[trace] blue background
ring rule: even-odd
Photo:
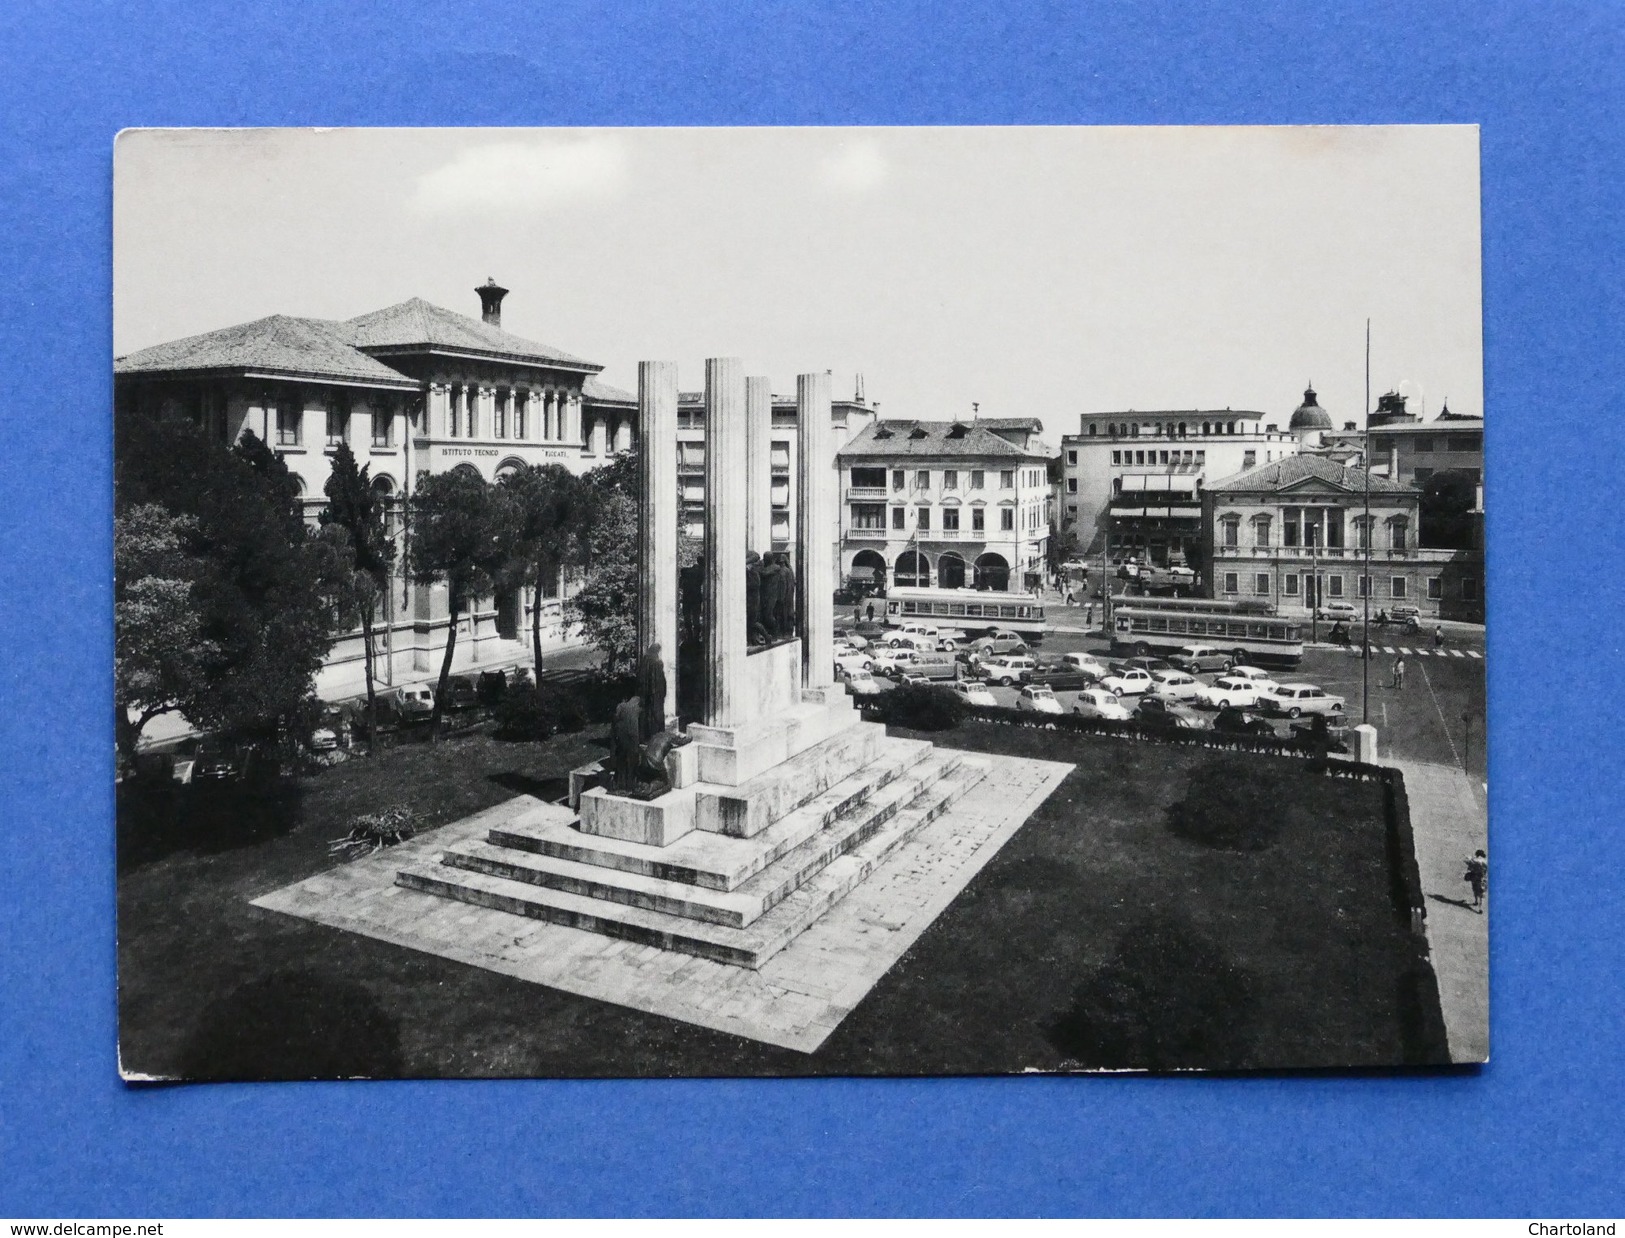
[[[1621,397],[1622,19],[1618,4],[1250,3],[1227,13],[1207,4],[873,6],[869,4],[397,3],[371,14],[330,4],[75,3],[0,15],[0,681],[0,1215],[684,1213],[1137,1214],[1621,1214],[1622,852],[1618,811]],[[110,700],[110,155],[115,130],[129,125],[438,124],[1260,123],[1449,122],[1482,124],[1485,343],[1490,464],[1494,1063],[1480,1074],[1450,1076],[914,1081],[355,1084],[127,1089],[116,1078]]]

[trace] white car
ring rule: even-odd
[[[1064,712],[1060,702],[1051,688],[1043,685],[1032,685],[1022,689],[1016,703],[1016,709],[1021,710],[1055,714],[1060,714]]]
[[[1197,703],[1216,708],[1234,707],[1239,708],[1250,708],[1257,705],[1261,692],[1260,682],[1237,674],[1217,677],[1212,684],[1200,686],[1196,698]]]
[[[1024,671],[1033,671],[1036,667],[1036,661],[1031,657],[1023,655],[1011,655],[1007,656],[983,658],[977,668],[978,674],[988,682],[1008,686],[1019,683]]]
[[[872,670],[874,658],[866,653],[850,650],[844,652],[837,650],[834,658],[834,662],[837,669],[851,668],[855,669]]]
[[[1315,617],[1321,619],[1341,620],[1347,622],[1354,620],[1360,614],[1352,603],[1336,601],[1328,601],[1323,603],[1315,609]]]
[[[1279,714],[1293,719],[1305,714],[1317,713],[1330,715],[1341,713],[1345,707],[1345,698],[1327,693],[1316,685],[1296,683],[1276,684],[1269,692],[1260,695],[1259,706],[1264,713]]]
[[[1276,682],[1270,673],[1249,665],[1239,664],[1232,667],[1227,673],[1227,677],[1246,679],[1253,683],[1260,693],[1264,692],[1275,686]]]
[[[1110,673],[1099,681],[1099,686],[1119,697],[1127,695],[1142,695],[1151,691],[1154,682],[1148,672],[1137,668],[1125,668]]]
[[[1110,668],[1090,654],[1086,653],[1075,652],[1064,654],[1064,661],[1077,670],[1098,680],[1104,677],[1110,673]]]
[[[882,689],[868,669],[844,668],[837,671],[837,677],[843,684],[847,692],[854,696],[871,696],[880,694]]]
[[[1152,675],[1153,684],[1150,693],[1163,699],[1184,702],[1195,700],[1202,685],[1190,674],[1177,670],[1156,671]]]
[[[951,685],[951,690],[968,705],[997,707],[998,703],[997,698],[984,684],[974,680],[960,680]]]
[[[835,644],[838,649],[842,646],[859,651],[866,650],[869,646],[870,642],[865,638],[854,631],[845,631],[835,636]]]
[[[895,646],[906,644],[924,650],[953,652],[965,639],[967,634],[957,629],[940,629],[935,626],[911,622],[902,624],[885,638],[887,643]]]
[[[1129,721],[1133,714],[1120,700],[1109,691],[1101,688],[1091,688],[1080,691],[1074,701],[1072,712],[1078,715],[1116,721]]]

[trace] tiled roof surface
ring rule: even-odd
[[[582,393],[584,398],[591,401],[636,404],[637,398],[634,394],[604,382],[594,374],[584,379]]]
[[[275,315],[265,318],[149,347],[115,360],[115,373],[215,370],[253,370],[378,382],[401,387],[412,382],[406,376],[350,346],[343,325],[324,320]]]
[[[338,325],[349,333],[350,341],[359,349],[424,345],[497,356],[591,368],[602,368],[555,348],[519,337],[474,318],[451,311],[418,298],[414,298],[349,320]]]
[[[980,425],[968,422],[884,420],[868,425],[840,451],[839,457],[868,456],[949,457],[982,456],[1026,459],[1038,453],[1025,451]],[[950,437],[956,429],[963,431],[959,437]]]
[[[1027,430],[1037,433],[1043,430],[1041,419],[1030,417],[981,417],[976,419],[975,424],[994,429],[1016,429]]]
[[[1355,467],[1346,467],[1322,456],[1299,454],[1209,483],[1206,488],[1213,492],[1249,492],[1285,489],[1301,481],[1312,478],[1327,482],[1346,490],[1363,492],[1367,486],[1364,471]],[[1370,479],[1370,490],[1374,493],[1419,493],[1415,488],[1374,475]]]

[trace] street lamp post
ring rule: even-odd
[[[1361,457],[1364,494],[1364,510],[1361,532],[1363,556],[1363,574],[1361,578],[1361,588],[1364,615],[1362,629],[1361,657],[1362,665],[1362,724],[1369,724],[1370,618],[1370,599],[1371,587],[1370,564],[1371,531],[1370,524],[1370,487],[1371,447],[1369,433],[1370,403],[1370,318],[1366,325],[1365,370],[1365,423]]]

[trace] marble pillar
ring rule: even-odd
[[[827,372],[797,376],[798,459],[797,610],[802,644],[805,687],[820,688],[833,685],[833,640],[832,587],[836,530],[836,474],[834,469],[831,418],[831,377]]]
[[[704,618],[705,632],[704,666],[705,682],[704,723],[711,727],[730,727],[739,723],[744,705],[740,690],[747,650],[746,613],[746,512],[738,489],[745,472],[747,437],[744,378],[739,358],[709,358],[705,368],[704,414],[706,454]]]
[[[582,395],[578,392],[570,392],[568,399],[564,432],[563,436],[566,442],[579,445],[582,440],[581,414],[582,408]]]
[[[645,361],[639,363],[638,406],[641,470],[638,641],[639,656],[658,641],[667,688],[663,725],[674,729],[677,720],[678,586],[677,539],[678,512],[676,463],[678,384],[678,368],[675,362]]]
[[[517,440],[521,439],[517,417],[518,404],[516,391],[510,386],[503,394],[504,405],[502,423],[504,436]]]
[[[771,434],[772,400],[770,379],[766,377],[749,377],[746,381],[747,461],[745,479],[746,533],[747,547],[765,556],[772,548],[771,519]]]
[[[444,384],[430,384],[427,395],[424,435],[428,437],[443,437],[447,435],[450,412],[449,392]]]

